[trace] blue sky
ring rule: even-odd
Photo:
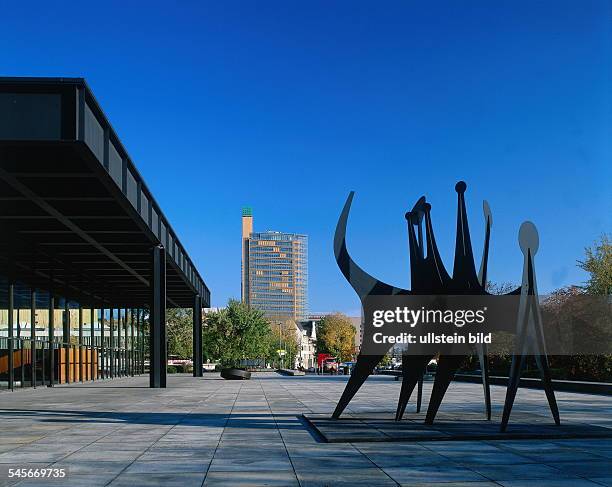
[[[490,202],[494,219],[490,258],[491,280],[519,282],[522,262],[516,238],[521,221],[532,220],[540,230],[540,250],[535,262],[541,292],[586,279],[574,263],[601,233],[612,231],[611,96],[612,12],[608,1],[573,2],[282,2],[86,2],[4,3],[0,34],[0,74],[16,76],[84,76],[212,291],[214,306],[240,294],[240,216],[242,205],[253,206],[255,229],[308,233],[310,240],[310,308],[314,311],[358,311],[358,300],[336,267],[331,244],[336,221],[349,190],[357,191],[348,230],[349,248],[356,261],[379,278],[396,285],[409,287],[405,213],[423,193],[430,200],[436,237],[450,271],[452,264],[456,211],[455,182],[463,178],[468,184],[467,200],[475,254],[480,257],[482,241],[482,198]]]

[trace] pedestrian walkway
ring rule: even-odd
[[[343,376],[320,376],[286,377],[271,373],[254,374],[251,381],[226,381],[211,373],[200,379],[185,375],[169,375],[167,389],[149,389],[146,376],[0,394],[0,485],[115,486],[236,486],[257,485],[302,486],[377,485],[507,487],[612,485],[612,439],[463,441],[323,443],[302,417],[303,413],[331,413],[347,381]],[[557,396],[562,418],[612,428],[612,397],[559,392]],[[346,411],[358,414],[388,412],[392,419],[401,383],[384,376],[371,376]],[[452,383],[440,411],[482,411],[482,388],[479,384]],[[513,411],[546,413],[547,404],[542,390],[520,390]],[[9,468],[45,468],[65,469],[65,479],[8,479]],[[502,405],[505,388],[492,387],[494,405]],[[431,384],[425,383],[424,398],[428,398]]]

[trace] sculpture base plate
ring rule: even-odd
[[[437,441],[539,439],[612,438],[612,429],[580,422],[563,420],[560,426],[555,425],[552,417],[538,414],[523,412],[513,413],[506,432],[500,432],[500,416],[493,415],[491,422],[484,419],[484,415],[470,412],[448,413],[439,412],[433,425],[424,425],[424,414],[405,414],[404,419],[397,423],[393,418],[393,413],[388,412],[380,413],[369,412],[356,414],[344,413],[340,419],[331,419],[330,414],[304,414],[303,416],[311,427],[327,442],[333,443],[350,442]]]

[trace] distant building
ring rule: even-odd
[[[250,306],[263,311],[266,317],[272,321],[303,320],[307,315],[308,269],[307,271],[308,240],[306,235],[270,231],[253,232],[253,217],[251,208],[244,208],[242,215],[242,300]]]
[[[363,332],[363,321],[361,317],[349,317],[356,331],[355,336],[355,344],[356,350],[360,350],[362,342]]]
[[[209,307],[207,308],[203,308],[202,310],[203,314],[207,314],[216,313],[226,308],[222,307]]]
[[[316,349],[316,322],[307,320],[305,321],[297,322],[298,330],[298,340],[299,352],[297,357],[295,366],[296,368],[301,367],[305,369],[313,368],[317,366]]]

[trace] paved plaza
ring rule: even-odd
[[[612,439],[449,441],[325,443],[308,426],[301,414],[331,413],[346,383],[346,377],[285,377],[272,373],[259,373],[250,381],[225,381],[216,374],[206,374],[203,379],[184,375],[169,375],[167,389],[149,389],[146,376],[0,394],[0,485],[123,486],[239,486],[250,485],[309,486],[368,485],[507,487],[561,486],[574,487],[602,485],[612,486]],[[558,392],[561,419],[612,428],[612,397]],[[371,376],[350,405],[347,413],[363,414],[387,412],[392,419],[401,385],[388,376]],[[439,411],[474,413],[482,410],[482,385],[453,382]],[[51,466],[66,469],[66,478],[59,480],[8,480],[8,468],[38,468]],[[516,399],[514,413],[548,413],[543,391],[521,389]],[[505,388],[492,386],[492,395],[497,411],[503,402]],[[426,382],[424,391],[425,405],[432,385]],[[408,413],[414,410],[414,400],[408,405]]]

